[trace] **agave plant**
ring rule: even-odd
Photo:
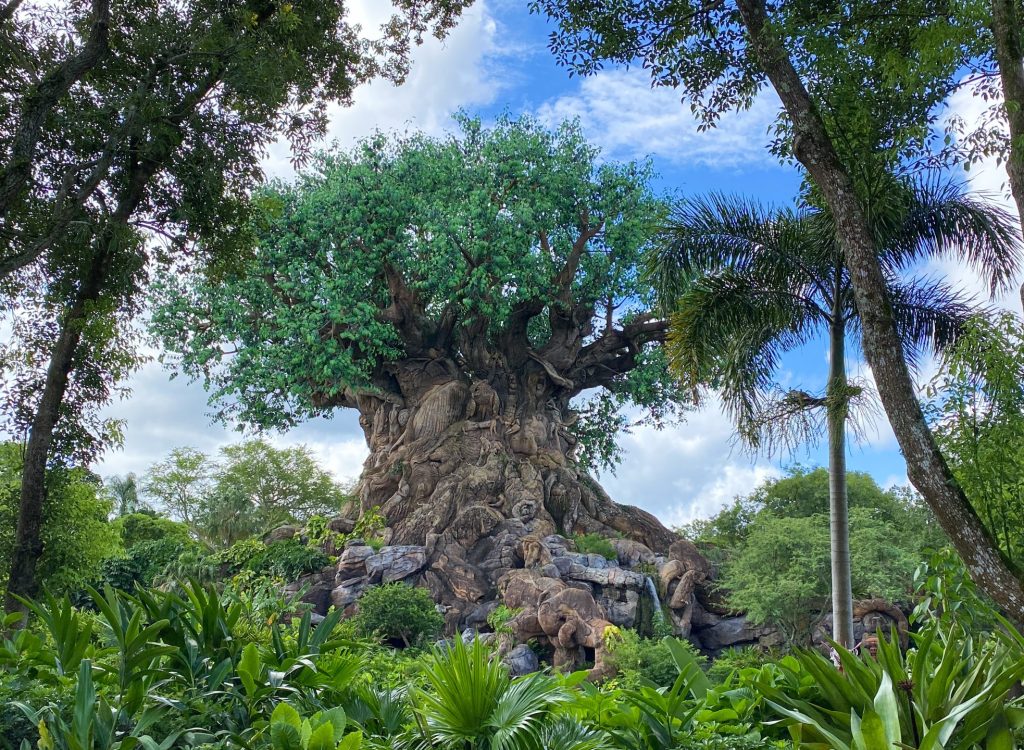
[[[915,635],[915,647],[903,654],[895,637],[880,640],[877,658],[862,658],[838,646],[842,671],[815,651],[797,651],[779,663],[778,680],[755,683],[767,702],[782,717],[781,724],[788,726],[796,743],[805,747],[840,750],[890,750],[895,746],[920,750],[981,747],[992,748],[1012,747],[1010,728],[1024,725],[1024,709],[1007,698],[1012,687],[1024,677],[1024,639],[1012,629],[997,634],[980,646],[956,623],[932,626]]]

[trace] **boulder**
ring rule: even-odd
[[[371,547],[364,545],[359,546],[353,545],[347,545],[339,557],[335,576],[337,583],[350,579],[366,575],[366,561],[375,554]]]
[[[366,574],[370,583],[387,583],[402,580],[422,570],[426,564],[426,547],[419,545],[401,545],[399,546],[382,547],[378,553],[368,556],[365,561]]]
[[[640,542],[626,538],[615,538],[609,541],[616,553],[619,564],[629,568],[633,568],[641,564],[654,566],[655,562],[655,556],[652,550]]]
[[[504,657],[503,661],[508,668],[510,673],[513,677],[525,675],[538,671],[540,668],[539,660],[535,652],[527,644],[520,644],[516,646]]]
[[[357,601],[369,583],[368,579],[365,575],[357,578],[348,579],[331,591],[330,598],[332,604],[338,609],[343,609]]]
[[[262,541],[267,545],[282,541],[290,540],[300,533],[300,527],[292,525],[283,525],[272,530],[265,535]]]
[[[699,630],[699,639],[704,648],[710,651],[717,651],[730,646],[741,646],[759,643],[762,637],[777,635],[774,629],[749,623],[746,616],[741,616],[721,618],[716,624]]]

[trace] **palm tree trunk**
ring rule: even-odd
[[[847,648],[853,648],[852,595],[849,538],[846,457],[846,423],[848,412],[848,397],[845,364],[845,324],[839,299],[839,287],[837,284],[831,328],[830,369],[826,403],[829,443],[829,473],[833,640]]]

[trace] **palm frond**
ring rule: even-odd
[[[486,726],[493,730],[490,746],[495,750],[517,750],[524,747],[543,746],[538,740],[551,707],[567,700],[568,696],[558,683],[549,676],[542,673],[535,673],[513,681],[497,702]]]
[[[1021,269],[1023,248],[1019,225],[1014,215],[984,195],[969,191],[960,183],[941,178],[926,177],[905,185],[901,194],[894,194],[888,210],[874,209],[871,214],[878,245],[881,249],[880,259],[888,273],[894,274],[923,259],[941,257],[962,260],[986,280],[992,295],[1011,286]]]
[[[569,716],[560,716],[552,720],[545,722],[540,738],[541,747],[547,750],[603,750],[614,747],[605,733],[585,726],[579,721]]]
[[[940,352],[955,344],[969,319],[979,314],[979,309],[968,296],[939,280],[912,279],[890,285],[890,301],[895,324],[901,340],[908,363],[915,365],[925,351]]]
[[[803,224],[805,216],[786,209],[770,208],[742,198],[713,193],[709,195],[683,199],[674,206],[668,218],[657,234],[645,262],[645,276],[668,306],[698,277],[726,270],[775,275],[779,280],[803,277],[805,283],[818,279],[822,272],[820,246],[809,241],[809,234]]]

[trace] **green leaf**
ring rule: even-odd
[[[1016,750],[1012,734],[1004,712],[999,712],[991,721],[986,737],[984,746],[985,750]]]
[[[337,746],[336,750],[357,750],[361,749],[363,736],[360,731],[356,731],[347,735]]]
[[[279,722],[272,723],[270,728],[271,742],[273,750],[302,750],[302,744],[298,729],[289,723]]]
[[[301,717],[297,710],[287,703],[283,702],[276,706],[271,716],[271,725],[278,723],[283,723],[293,727],[297,730],[301,727]]]
[[[313,730],[306,744],[305,750],[335,750],[336,743],[334,737],[334,731],[333,726],[329,723],[325,723]]]
[[[901,742],[901,732],[898,706],[891,679],[888,672],[883,671],[881,684],[874,700],[874,709],[883,726],[887,749],[892,747],[894,743]],[[867,721],[867,711],[864,717]]]
[[[860,750],[893,750],[893,745],[886,735],[886,729],[881,716],[874,709],[868,709],[859,723],[858,731],[854,734],[854,739]]]

